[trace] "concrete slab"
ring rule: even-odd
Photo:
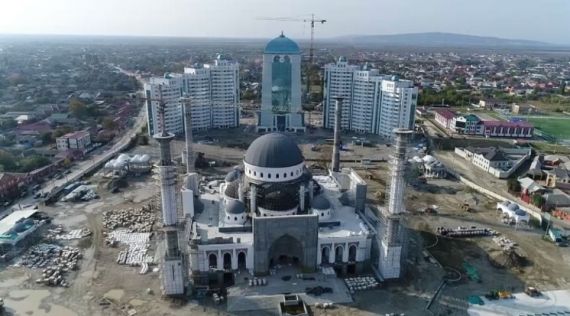
[[[304,277],[314,278],[314,280],[305,280],[295,277],[301,272],[293,266],[284,266],[277,270],[276,274],[265,277],[267,281],[267,285],[263,286],[249,286],[249,280],[253,277],[248,274],[238,274],[236,278],[236,284],[228,290],[227,312],[234,312],[260,310],[268,311],[273,309],[277,310],[278,304],[282,299],[284,294],[298,294],[306,304],[311,305],[318,303],[333,303],[337,304],[348,303],[352,303],[353,301],[348,289],[342,279],[325,275],[321,273],[303,274]],[[328,287],[332,288],[333,293],[326,293],[319,296],[309,295],[305,294],[306,288],[315,286]],[[291,279],[287,281],[281,279],[285,276],[291,276]]]

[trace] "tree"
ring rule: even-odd
[[[39,168],[43,167],[47,165],[51,162],[48,158],[42,156],[36,155],[34,155],[21,159],[18,170],[21,172],[29,172],[38,168]]]
[[[83,118],[87,116],[88,112],[87,107],[83,102],[76,98],[74,98],[70,100],[69,105],[69,109],[72,114],[73,115],[78,118]]]
[[[517,193],[521,191],[521,187],[520,184],[516,178],[509,178],[507,182],[508,191],[513,193]]]
[[[16,127],[17,126],[17,122],[15,120],[11,119],[7,120],[0,121],[0,129],[3,130],[10,130]]]
[[[17,167],[16,162],[16,158],[10,152],[2,150],[0,150],[0,165],[2,166],[2,170],[7,171],[15,171],[16,167]]]
[[[63,126],[59,127],[54,131],[52,136],[54,139],[62,136],[73,131],[73,130],[74,129],[69,126]]]
[[[544,197],[541,195],[536,194],[538,195],[532,195],[532,204],[538,207],[542,207],[545,201]]]
[[[105,117],[102,122],[102,127],[106,130],[114,130],[118,127],[116,122],[110,117]]]
[[[40,138],[41,139],[43,144],[49,144],[54,142],[56,140],[53,138],[53,134],[50,132],[46,132],[41,135]]]

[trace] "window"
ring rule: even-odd
[[[257,176],[256,171],[254,171],[254,176]]]
[[[276,173],[276,178],[279,179],[279,175],[280,174]]]
[[[283,173],[283,178],[286,178],[287,177],[287,173]]]
[[[293,175],[294,176],[293,170],[290,174],[292,178]]]
[[[263,178],[264,176],[262,172],[260,172],[260,177]]]
[[[233,220],[237,221],[238,220],[237,216],[233,218],[235,219]]]
[[[271,178],[271,174],[269,172],[268,174],[268,178],[270,179]]]
[[[321,212],[321,217],[324,217],[324,213]]]

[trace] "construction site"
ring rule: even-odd
[[[425,179],[412,171],[406,178],[404,203],[406,211],[401,217],[408,238],[407,255],[401,280],[381,281],[372,276],[335,278],[329,281],[296,278],[294,270],[285,274],[293,276],[291,280],[272,279],[244,281],[245,276],[236,276],[236,287],[229,287],[230,291],[254,292],[261,295],[273,292],[283,293],[322,286],[326,293],[306,294],[304,300],[314,315],[372,315],[390,313],[449,315],[469,315],[470,296],[504,297],[523,292],[529,285],[544,292],[569,288],[570,271],[564,263],[568,261],[568,249],[559,247],[544,238],[544,231],[531,225],[514,227],[501,221],[501,214],[496,209],[497,202],[471,189],[454,179]],[[87,201],[64,202],[58,201],[49,205],[39,205],[39,211],[51,219],[37,239],[12,260],[5,263],[0,275],[0,291],[7,313],[42,315],[179,315],[191,313],[198,315],[241,314],[227,311],[227,300],[208,295],[168,298],[163,295],[160,273],[162,248],[160,193],[160,178],[155,166],[150,173],[126,174],[118,182],[107,169],[101,169],[86,180],[99,198]],[[339,160],[342,168],[353,168],[368,185],[367,202],[372,206],[384,206],[390,169],[388,159],[393,147],[381,139],[367,138],[364,143],[360,136],[343,134]],[[243,129],[195,135],[194,143],[197,171],[203,184],[222,178],[243,160],[245,149],[258,135]],[[295,137],[314,175],[325,174],[333,149],[331,131],[318,130],[311,134]],[[181,155],[185,147],[184,141],[172,140],[173,168],[178,168],[177,191],[184,182],[182,176]],[[147,155],[154,166],[160,161],[160,150],[156,143],[131,149],[130,156]],[[344,302],[332,303],[321,302],[316,298],[327,297],[326,288],[332,288],[335,295],[346,291],[349,299]],[[423,139],[415,137],[410,146],[423,143]]]

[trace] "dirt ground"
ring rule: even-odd
[[[327,311],[312,308],[314,315],[376,315],[390,313],[405,313],[409,315],[466,315],[466,297],[473,294],[483,295],[490,290],[503,288],[521,291],[527,284],[546,290],[567,288],[570,281],[570,269],[565,263],[570,261],[570,248],[560,248],[542,239],[542,231],[531,228],[515,229],[502,223],[494,208],[496,203],[452,180],[429,180],[426,185],[407,187],[406,204],[409,211],[405,221],[409,231],[409,253],[406,263],[406,275],[401,281],[384,283],[381,289],[355,293],[353,304],[340,306]],[[63,225],[68,229],[87,227],[94,233],[90,240],[70,242],[85,250],[80,270],[69,276],[70,288],[49,288],[34,282],[39,272],[24,268],[9,266],[0,271],[0,292],[12,314],[21,315],[71,316],[76,315],[127,315],[128,310],[134,309],[140,315],[227,315],[223,305],[215,306],[209,299],[202,302],[192,301],[183,304],[161,298],[158,273],[152,272],[139,276],[137,267],[119,266],[115,262],[119,249],[105,246],[101,212],[114,208],[132,207],[144,204],[158,195],[158,179],[152,175],[129,179],[129,187],[116,194],[107,193],[101,186],[98,190],[101,199],[83,203],[59,203],[39,209],[54,217],[54,223]],[[435,227],[452,227],[473,225],[491,228],[516,242],[520,251],[526,255],[528,262],[525,266],[501,268],[494,267],[489,260],[489,254],[497,254],[498,248],[490,237],[483,237],[455,240],[434,237]],[[379,144],[373,148],[350,146],[343,153],[344,167],[353,166],[369,184],[369,202],[380,203],[386,188],[388,168],[387,162],[375,162],[368,166],[347,161],[356,157],[387,156],[390,149],[377,139]],[[218,141],[213,144],[195,144],[195,152],[205,152],[205,158],[228,163],[203,171],[204,174],[222,174],[243,159],[244,149],[255,138],[255,134],[246,132],[242,144],[230,144],[228,131],[208,134]],[[462,271],[464,260],[475,267],[481,276],[481,283],[468,280],[463,272],[462,280],[445,286],[428,313],[425,308],[446,274],[446,266]],[[330,146],[324,144],[326,139],[332,137],[328,131],[319,131],[300,139],[306,157],[323,157]],[[151,146],[133,148],[134,153],[148,153],[154,157],[158,157],[158,149]],[[433,205],[437,207],[438,215],[420,215],[416,210]],[[422,251],[430,246],[429,251],[444,268],[425,260]],[[172,157],[178,157],[184,143],[176,140]],[[458,206],[468,202],[475,212],[461,212]],[[94,184],[102,181],[100,173],[90,179]],[[321,152],[311,150],[312,144],[319,144]],[[99,304],[104,296],[110,301],[110,305]],[[197,140],[204,139],[205,135],[196,134]],[[352,136],[347,136],[344,143],[349,143]]]

